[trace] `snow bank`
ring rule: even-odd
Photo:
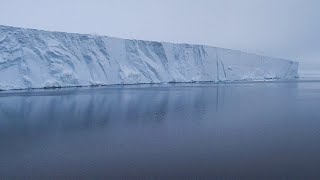
[[[177,82],[226,81],[251,80],[282,79],[291,79],[298,76],[298,62],[278,59],[250,54],[238,51],[199,45],[177,44],[122,39],[92,35],[86,35],[57,32],[50,32],[37,30],[0,26],[0,90],[14,89],[42,88],[80,86],[94,86],[116,84],[159,83]]]

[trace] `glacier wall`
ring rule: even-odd
[[[198,45],[178,44],[131,40],[100,36],[46,31],[0,26],[0,90],[17,89],[62,87],[122,84],[179,82],[224,81],[283,79],[292,79],[298,76],[298,63],[296,62],[255,55],[233,50]]]

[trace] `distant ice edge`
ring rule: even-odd
[[[288,80],[298,77],[298,63],[293,61],[285,60],[246,53],[239,51],[200,45],[178,44],[122,39],[102,36],[57,32],[52,32],[4,26],[0,26],[0,90],[44,88],[65,87],[94,86],[118,84],[139,84],[181,82],[202,82],[241,81],[245,80],[252,81],[260,81],[278,79]]]

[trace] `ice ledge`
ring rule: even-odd
[[[17,89],[48,88],[91,86],[100,86],[118,84],[140,84],[182,82],[215,82],[250,81],[283,80],[298,78],[298,63],[293,61],[285,60],[241,52],[241,51],[199,45],[179,44],[121,39],[102,36],[77,34],[71,33],[53,32],[4,26],[0,26],[0,90]]]

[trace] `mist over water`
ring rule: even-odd
[[[222,84],[187,84],[165,85],[115,86],[100,88],[94,88],[0,92],[0,176],[44,177],[51,176],[95,176],[99,177],[112,176],[124,177],[157,176],[163,177],[198,176],[229,177],[259,177],[263,178],[278,177],[301,178],[319,177],[320,147],[319,141],[320,114],[318,106],[320,102],[320,82],[309,82],[240,83]]]

